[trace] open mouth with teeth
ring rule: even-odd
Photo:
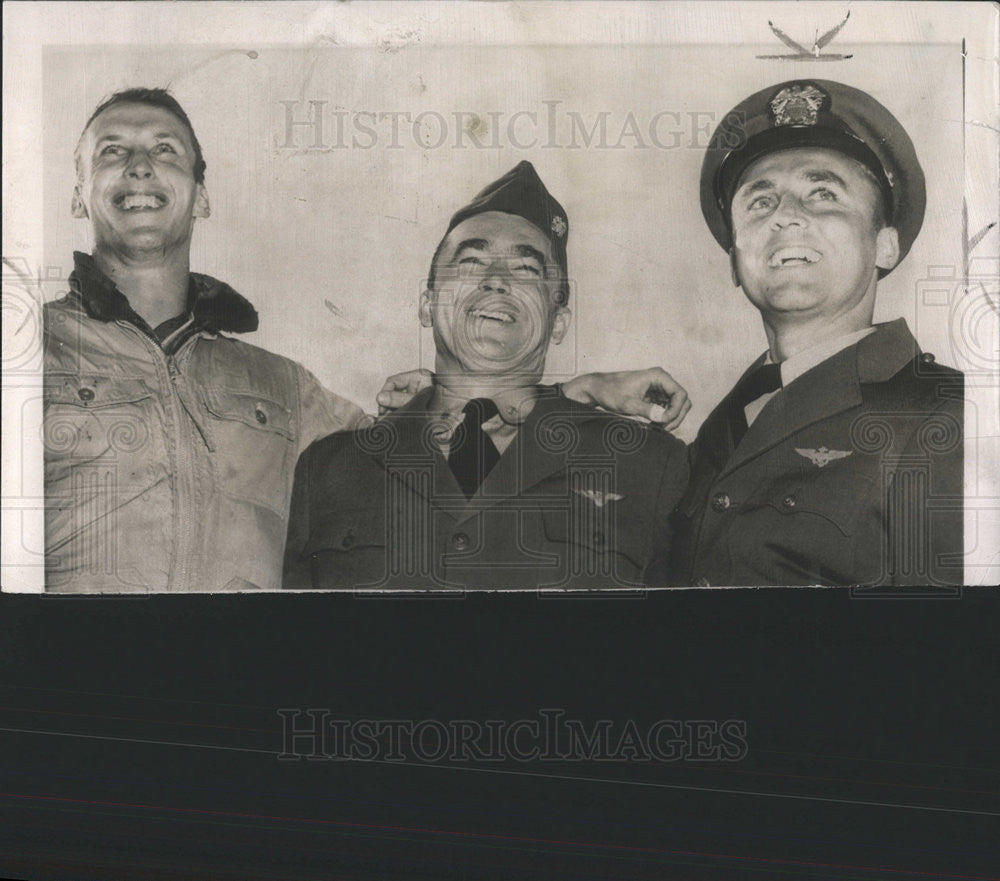
[[[813,249],[805,247],[786,247],[778,250],[771,255],[768,262],[769,268],[782,268],[811,265],[819,261],[822,255]]]
[[[131,211],[139,211],[156,210],[164,206],[167,201],[165,196],[157,193],[147,193],[130,192],[120,194],[114,198],[113,203],[118,210]]]
[[[505,324],[511,324],[515,322],[516,318],[513,310],[497,308],[485,309],[487,308],[474,308],[469,310],[469,315],[474,318]]]

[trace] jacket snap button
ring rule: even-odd
[[[453,545],[456,550],[463,551],[467,549],[469,545],[469,537],[464,533],[458,533],[453,536],[452,541]]]
[[[921,358],[922,362],[927,364],[935,362],[935,355],[929,352],[925,352],[921,354]]]
[[[713,498],[711,504],[713,509],[717,512],[721,512],[726,510],[730,507],[731,503],[730,497],[725,493],[718,493]]]
[[[255,417],[258,422],[263,425],[267,423],[267,416],[263,409],[258,405],[255,410]]]
[[[782,499],[782,504],[786,507],[790,508],[794,508],[797,504],[797,498],[793,495],[787,495]]]
[[[93,400],[95,396],[94,390],[87,387],[78,389],[78,397],[85,402],[89,402]]]

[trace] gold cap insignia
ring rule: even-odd
[[[552,218],[550,226],[553,233],[557,238],[561,238],[566,234],[567,228],[566,222],[564,218],[558,215],[557,215]]]
[[[789,86],[780,90],[769,102],[776,126],[810,126],[816,124],[818,112],[829,107],[830,99],[828,94],[814,85],[802,83]]]

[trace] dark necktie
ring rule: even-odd
[[[734,446],[738,445],[748,431],[748,425],[744,411],[745,407],[762,396],[780,389],[782,385],[780,369],[780,364],[765,364],[758,367],[745,376],[735,387],[730,401],[729,416]]]
[[[468,401],[463,410],[464,420],[454,432],[450,444],[448,463],[466,497],[471,499],[483,481],[499,460],[500,454],[489,435],[482,430],[482,425],[498,414],[498,409],[494,401],[488,398],[478,398]]]

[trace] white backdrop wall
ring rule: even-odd
[[[699,173],[706,143],[720,116],[753,91],[790,78],[829,77],[865,89],[892,110],[911,135],[928,177],[928,208],[923,230],[907,260],[880,285],[878,318],[906,317],[921,343],[949,363],[949,325],[933,307],[922,308],[917,288],[932,266],[958,267],[962,257],[961,208],[963,175],[961,58],[950,45],[853,44],[855,59],[831,64],[756,60],[772,46],[432,46],[403,39],[372,49],[329,45],[277,48],[255,43],[222,47],[51,47],[44,52],[45,263],[68,268],[72,249],[90,250],[88,223],[69,217],[73,148],[90,111],[110,92],[132,86],[169,86],[190,115],[205,153],[212,218],[197,225],[192,267],[228,281],[258,306],[261,328],[247,339],[300,360],[331,388],[370,408],[383,376],[415,366],[434,366],[430,337],[418,327],[416,307],[431,255],[453,211],[523,158],[532,162],[570,217],[569,253],[575,330],[549,360],[550,380],[584,371],[664,365],[689,389],[695,406],[680,435],[688,438],[745,367],[766,345],[759,318],[730,280],[727,256],[712,239],[699,211]]]

